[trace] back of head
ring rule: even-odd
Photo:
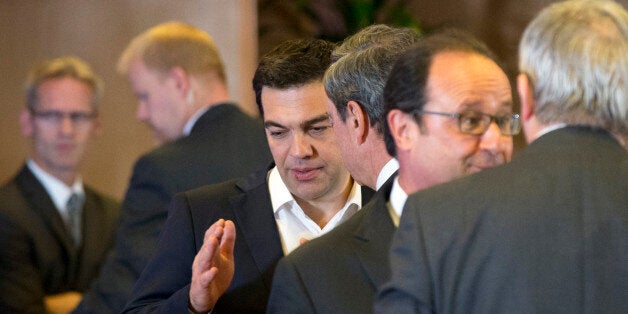
[[[257,105],[263,117],[263,111],[261,99],[261,95],[263,87],[267,87],[279,89],[284,89],[301,86],[316,81],[322,81],[323,76],[331,61],[330,56],[336,45],[327,41],[318,39],[302,39],[298,40],[289,40],[280,44],[263,56],[260,61],[253,78],[253,88],[255,92]]]
[[[447,52],[464,52],[481,55],[499,64],[495,56],[486,45],[469,34],[465,32],[453,29],[446,29],[423,38],[415,45],[399,57],[393,68],[384,88],[385,117],[393,108],[407,113],[417,110],[422,110],[425,104],[429,101],[427,87],[432,60],[437,54]],[[396,158],[395,142],[384,118],[384,137],[388,153]]]
[[[215,44],[210,36],[204,31],[190,25],[178,22],[168,22],[151,28],[134,38],[121,55],[118,64],[118,70],[121,74],[126,75],[131,63],[137,60],[142,61],[149,68],[165,74],[175,67],[182,67],[188,74],[197,76],[211,74],[216,75],[220,80],[225,81],[224,65]]]
[[[42,62],[34,67],[30,72],[24,86],[26,95],[26,105],[29,110],[36,110],[38,99],[37,91],[39,86],[47,80],[67,77],[75,79],[85,84],[91,88],[93,96],[92,99],[92,109],[97,110],[98,103],[103,91],[103,84],[100,78],[96,76],[89,65],[79,58],[71,56],[66,56]]]
[[[536,118],[543,124],[565,123],[572,125],[587,125],[617,132],[624,136],[628,135],[628,13],[619,4],[609,1],[593,1],[576,0],[556,3],[544,9],[528,26],[523,35],[519,49],[519,67],[521,72],[527,75],[533,87],[536,104]]]
[[[419,35],[415,30],[408,28],[396,28],[385,25],[372,25],[347,38],[332,54],[333,63],[325,74],[325,88],[328,96],[334,104],[342,121],[346,119],[347,102],[352,101],[359,103],[367,113],[371,124],[383,136],[384,121],[383,108],[383,91],[385,83],[396,59],[404,51],[419,40]]]

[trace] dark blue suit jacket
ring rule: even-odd
[[[569,127],[553,131],[537,139],[508,164],[498,167],[411,195],[406,203],[391,251],[392,280],[382,288],[376,306],[377,313],[628,313],[628,153],[609,133],[582,127]]]
[[[280,260],[276,268],[268,308],[268,313],[372,313],[377,287],[389,279],[388,252],[395,228],[389,213],[387,205],[396,174],[391,176],[362,209],[347,221],[327,234],[312,240],[298,248]]]
[[[271,157],[261,121],[251,118],[238,109],[235,104],[225,103],[211,108],[197,120],[190,135],[161,146],[140,158],[135,165],[130,183],[121,210],[121,215],[114,250],[110,253],[96,282],[84,296],[83,301],[74,312],[79,313],[118,313],[124,308],[133,287],[147,263],[155,253],[159,234],[167,218],[168,206],[176,193],[246,175],[253,171],[265,168],[271,160]]]
[[[147,267],[134,289],[131,300],[125,311],[131,313],[184,313],[188,307],[192,262],[202,244],[206,229],[217,220],[221,218],[232,220],[236,227],[236,239],[234,251],[235,263],[235,274],[231,284],[226,292],[218,301],[212,313],[264,313],[269,295],[274,268],[278,260],[284,255],[279,234],[273,213],[267,182],[267,171],[261,171],[242,179],[230,181],[189,191],[176,196],[173,202],[168,220],[162,234],[156,256]],[[363,203],[372,196],[372,190],[363,188],[362,193]]]

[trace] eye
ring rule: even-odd
[[[321,126],[313,126],[307,131],[312,135],[320,135],[322,134],[330,128],[331,127],[327,125],[323,125]]]
[[[285,137],[288,132],[286,130],[280,129],[267,129],[268,135],[273,138],[277,138],[277,139]]]
[[[466,113],[461,113],[459,119],[459,123],[461,131],[466,132],[471,132],[475,131],[479,129],[483,129],[485,123],[486,118],[484,115],[473,112]]]

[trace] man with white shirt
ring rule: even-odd
[[[508,164],[413,194],[407,200],[398,230],[390,247],[391,280],[380,288],[375,313],[628,313],[628,189],[628,154],[618,139],[628,135],[628,12],[614,1],[574,1],[556,2],[542,11],[525,30],[519,48],[519,74],[517,84],[521,107],[521,118],[526,138],[530,144]]]
[[[80,301],[81,295],[97,275],[99,268],[112,244],[119,206],[118,202],[97,192],[83,184],[79,171],[89,146],[100,131],[101,126],[98,110],[98,103],[102,90],[102,84],[86,63],[76,57],[64,57],[43,62],[32,69],[26,84],[26,108],[21,112],[19,120],[22,134],[31,140],[30,157],[18,174],[0,189],[0,293],[0,313],[23,313],[68,312]]]
[[[155,137],[162,145],[143,156],[137,161],[122,205],[115,246],[105,263],[99,278],[86,294],[76,313],[119,313],[127,302],[133,286],[155,251],[159,233],[166,220],[168,205],[175,194],[183,191],[245,175],[252,171],[264,168],[271,160],[261,121],[245,114],[230,100],[227,87],[224,66],[215,43],[205,31],[184,23],[170,22],[155,26],[135,37],[123,52],[118,64],[118,70],[127,77],[138,102],[136,117],[151,128]]]
[[[269,303],[269,313],[372,313],[377,287],[389,278],[388,250],[406,198],[408,194],[450,180],[507,162],[512,154],[512,135],[518,131],[518,120],[512,116],[511,88],[507,77],[485,45],[464,33],[449,31],[425,37],[399,57],[391,72],[383,93],[384,109],[383,132],[388,153],[399,160],[399,174],[384,185],[361,211],[344,224],[323,237],[311,241],[281,260],[277,266]],[[364,64],[360,59],[376,60],[386,53],[381,49],[374,48],[355,55],[355,63]],[[472,126],[467,118],[477,124]]]
[[[353,215],[371,194],[354,181],[344,167],[326,108],[327,98],[322,81],[324,73],[330,63],[330,55],[334,44],[321,40],[297,40],[282,43],[262,58],[253,79],[257,102],[264,121],[268,143],[275,163],[267,170],[254,173],[247,177],[189,191],[175,197],[168,220],[161,236],[157,253],[135,286],[132,299],[126,309],[128,313],[160,311],[166,313],[196,312],[265,313],[274,268],[277,261],[304,241],[324,234]]]

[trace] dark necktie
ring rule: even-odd
[[[75,193],[73,193],[68,200],[66,207],[68,215],[67,227],[74,241],[75,246],[79,246],[81,242],[81,225],[82,209],[84,200],[82,195]]]

